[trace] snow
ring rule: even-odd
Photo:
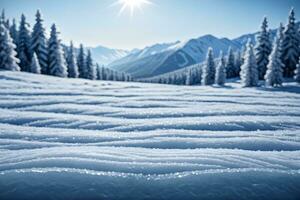
[[[66,79],[20,72],[0,71],[0,199],[298,199],[300,194],[300,86],[292,82],[284,84],[282,88],[241,88],[240,82],[229,82],[226,87],[186,86],[178,86],[125,82],[92,81],[77,79]]]

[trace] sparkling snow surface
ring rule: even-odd
[[[284,88],[278,89],[253,88],[243,89],[235,82],[224,88],[196,86],[192,87],[134,83],[108,82],[65,79],[22,73],[0,71],[0,199],[145,199],[285,199],[300,199],[300,87],[293,83],[287,84]]]

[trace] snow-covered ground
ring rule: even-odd
[[[279,89],[253,88],[244,89],[234,82],[223,88],[196,86],[192,87],[134,83],[108,82],[64,79],[17,72],[8,72],[0,71],[0,199],[173,199],[285,199],[300,199],[300,87],[293,83],[286,84],[284,88]]]

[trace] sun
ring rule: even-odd
[[[150,1],[151,0],[119,0],[115,3],[121,5],[121,10],[120,8],[119,15],[120,15],[126,10],[130,11],[130,15],[133,16],[136,9],[142,10],[142,6],[152,4]]]

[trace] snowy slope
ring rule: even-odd
[[[98,46],[96,47],[92,47],[86,48],[91,50],[94,60],[101,65],[107,65],[128,55],[129,53],[130,55],[130,51],[119,49],[113,49],[102,46]]]
[[[0,71],[0,199],[161,199],[283,199],[299,199],[300,189],[300,87],[290,82],[280,89],[241,89],[238,83],[231,83],[225,88],[204,87],[198,86],[192,87],[149,84],[93,81],[74,79],[63,79],[38,75]]]
[[[220,51],[227,52],[230,46],[235,50],[241,47],[239,43],[230,41],[229,39],[224,38],[220,39],[215,37],[211,35],[206,35],[196,39],[192,39],[187,41],[168,44],[153,45],[155,46],[145,48],[145,49],[125,57],[110,64],[109,67],[113,69],[130,73],[135,77],[138,78],[150,77],[180,69],[203,61],[205,58],[207,51],[208,47],[213,47],[215,55],[218,56]]]
[[[148,46],[143,49],[138,49],[132,50],[132,52],[123,58],[117,60],[111,63],[109,66],[121,65],[122,64],[135,61],[146,57],[155,55],[163,52],[167,50],[168,50],[168,48],[174,45],[179,43],[180,42],[176,42],[174,43],[167,43],[155,44],[151,46]]]

